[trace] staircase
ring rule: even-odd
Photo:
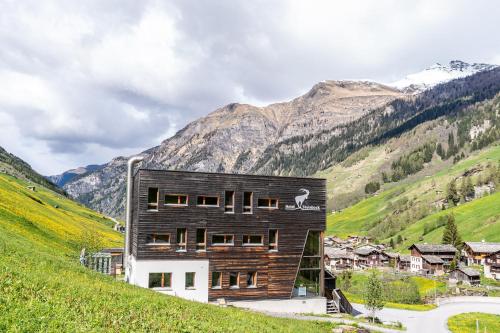
[[[336,303],[332,300],[328,300],[327,298],[327,302],[326,313],[328,314],[332,314],[339,313],[339,310]]]

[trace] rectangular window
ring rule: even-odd
[[[243,213],[250,214],[252,213],[252,209],[253,193],[251,192],[244,192],[243,201]]]
[[[180,251],[186,251],[187,247],[186,248],[187,238],[187,232],[186,228],[178,228],[177,231],[177,250]]]
[[[258,207],[260,208],[277,209],[278,207],[278,201],[277,199],[269,198],[259,198],[258,201]]]
[[[261,235],[244,235],[243,238],[243,245],[263,245],[263,236]]]
[[[276,229],[270,229],[269,232],[269,250],[272,251],[277,251],[278,249],[278,230]]]
[[[199,206],[203,206],[218,207],[219,205],[219,197],[215,196],[198,196],[197,199],[197,205]]]
[[[230,288],[239,288],[239,272],[230,272],[229,274],[229,278]]]
[[[248,272],[247,275],[247,287],[257,287],[257,272]]]
[[[158,193],[158,188],[148,188],[148,202],[147,209],[150,210],[158,210],[158,202],[159,198]]]
[[[149,288],[171,288],[171,283],[172,273],[149,273]]]
[[[148,234],[146,237],[146,243],[149,244],[162,245],[166,245],[170,244],[170,234]]]
[[[214,289],[218,289],[222,288],[222,273],[220,272],[212,272],[212,278],[211,287]]]
[[[186,195],[166,194],[165,197],[165,205],[170,206],[187,206],[188,204],[188,196]]]
[[[225,212],[228,213],[234,213],[234,191],[225,191]]]
[[[206,229],[197,229],[196,236],[196,249],[197,251],[201,251],[206,250]]]
[[[186,272],[185,275],[185,288],[188,289],[194,289],[195,285],[195,272]]]
[[[223,234],[219,234],[217,235],[213,235],[212,238],[212,245],[234,245],[234,237],[233,235]]]

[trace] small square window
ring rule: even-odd
[[[197,229],[196,238],[196,250],[201,251],[206,250],[206,229]]]
[[[243,245],[263,245],[263,236],[261,235],[244,235],[243,238]]]
[[[219,197],[215,196],[198,196],[197,199],[197,205],[200,206],[218,207],[219,205]]]
[[[239,273],[237,272],[230,272],[229,280],[230,288],[239,288]]]
[[[212,236],[212,245],[234,245],[234,237],[233,235],[223,234],[217,234]]]
[[[193,289],[195,286],[195,272],[186,272],[185,277],[185,288],[188,289]]]
[[[222,273],[220,272],[212,272],[212,281],[211,285],[213,289],[221,288],[222,286]]]
[[[259,198],[257,204],[259,208],[277,209],[278,207],[278,201],[277,199],[269,198]]]

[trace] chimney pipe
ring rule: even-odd
[[[133,175],[133,169],[135,164],[143,160],[145,158],[141,156],[134,156],[129,159],[127,165],[127,186],[126,209],[126,216],[125,239],[124,250],[123,263],[125,270],[125,281],[128,282],[129,281],[130,269],[129,261],[130,251],[129,245],[130,241],[130,230],[132,219],[131,201],[132,197],[133,185],[132,181]]]

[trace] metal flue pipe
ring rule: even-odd
[[[126,216],[125,239],[124,250],[123,263],[125,270],[125,281],[129,281],[130,268],[129,264],[130,248],[130,231],[132,219],[132,212],[131,205],[133,186],[133,169],[135,164],[143,160],[145,158],[141,156],[135,156],[128,159],[127,178],[127,186],[126,209]]]

